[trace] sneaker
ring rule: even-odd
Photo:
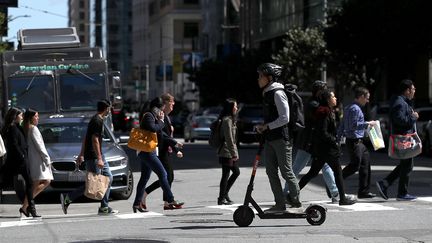
[[[396,199],[398,201],[414,201],[418,198],[416,196],[408,194],[404,194],[406,195],[398,195]]]
[[[284,206],[275,205],[270,208],[265,210],[264,209],[264,213],[269,214],[283,213],[286,212],[286,208],[284,204]]]
[[[388,187],[384,185],[384,181],[380,180],[382,181],[377,181],[376,184],[378,191],[381,197],[385,199],[386,200],[388,200],[387,189]]]
[[[64,214],[67,214],[67,210],[69,205],[70,205],[71,202],[67,194],[66,195],[62,193],[60,195],[60,199],[62,210]]]
[[[339,202],[339,193],[336,193],[336,194],[332,196],[332,194],[330,197],[332,201],[332,204],[335,204]],[[329,193],[328,195],[330,195],[330,190]]]
[[[100,207],[98,210],[98,215],[109,215],[116,214],[120,211],[116,210],[115,210],[110,207]]]

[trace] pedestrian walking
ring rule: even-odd
[[[23,124],[24,132],[27,138],[28,150],[29,157],[28,158],[28,167],[30,176],[33,182],[33,199],[48,186],[53,178],[53,173],[51,167],[51,160],[46,148],[43,138],[37,126],[39,121],[39,113],[34,110],[29,108],[25,111],[24,115]]]
[[[315,80],[312,86],[312,97],[308,101],[305,107],[304,118],[305,116],[305,128],[301,132],[297,138],[294,145],[294,149],[296,150],[295,157],[293,164],[293,169],[294,173],[297,178],[299,174],[304,168],[304,167],[312,161],[312,138],[314,135],[314,114],[316,110],[319,106],[319,97],[323,90],[327,89],[327,85],[326,82],[319,80]],[[329,165],[325,163],[322,169],[322,173],[326,187],[328,190],[333,203],[338,202],[339,198],[339,193],[335,181],[334,175],[332,170]],[[288,196],[288,185],[286,182],[284,190],[285,195]]]
[[[28,146],[23,129],[20,125],[23,119],[23,111],[17,108],[11,107],[6,114],[2,131],[2,135],[5,140],[7,154],[5,164],[2,173],[6,173],[14,176],[21,175],[25,182],[25,197],[22,205],[19,211],[21,215],[23,214],[27,217],[31,216],[34,217],[42,217],[37,213],[33,197],[33,182],[29,175],[28,162]]]
[[[364,140],[365,131],[368,126],[372,126],[377,123],[374,121],[365,121],[363,112],[362,112],[361,107],[363,107],[369,102],[370,94],[366,88],[362,87],[357,87],[354,92],[354,101],[344,109],[343,118],[339,128],[339,137],[343,135],[346,139],[346,144],[349,156],[350,156],[350,163],[343,168],[342,173],[344,179],[354,174],[358,171],[359,173],[359,180],[357,196],[359,198],[374,198],[376,195],[370,192],[371,170],[369,149],[365,145],[363,140]]]
[[[312,179],[317,176],[326,161],[334,173],[336,184],[340,195],[339,205],[351,205],[355,203],[355,200],[346,197],[345,193],[341,167],[339,162],[340,154],[340,146],[337,139],[337,128],[335,115],[333,109],[337,104],[337,100],[333,92],[329,90],[324,90],[321,94],[320,105],[317,109],[314,116],[315,122],[315,130],[313,138],[313,161],[310,170],[300,180],[299,185],[301,189]]]
[[[239,155],[237,145],[237,134],[236,117],[238,109],[236,99],[229,98],[224,101],[222,110],[218,117],[221,121],[221,125],[220,129],[221,135],[224,138],[222,146],[217,150],[219,161],[222,167],[222,175],[219,190],[218,205],[230,205],[234,203],[229,196],[229,192],[231,188],[240,174],[240,170],[238,165]]]
[[[180,209],[184,203],[179,201],[175,200],[168,181],[166,170],[157,155],[157,150],[151,152],[139,151],[138,156],[141,166],[141,176],[138,183],[136,191],[136,196],[132,208],[134,213],[138,212],[147,212],[147,207],[141,203],[143,199],[144,192],[152,171],[158,176],[159,182],[168,203],[168,204],[163,207],[164,210]],[[140,123],[140,128],[149,131],[157,133],[158,141],[162,141],[164,134],[162,131],[165,125],[164,122],[164,104],[161,98],[158,97],[150,101],[149,108],[144,111]]]
[[[276,213],[286,211],[285,198],[283,192],[281,183],[278,172],[280,170],[282,176],[288,184],[290,207],[297,208],[301,208],[300,194],[299,193],[300,189],[295,175],[292,168],[292,146],[293,140],[290,136],[288,128],[289,116],[289,109],[288,100],[282,84],[276,81],[281,75],[282,67],[271,63],[264,63],[259,66],[257,70],[259,75],[258,80],[258,86],[262,89],[264,110],[264,124],[257,125],[257,132],[264,135],[264,159],[266,170],[274,197],[275,205],[265,211],[267,213]]]
[[[165,124],[162,130],[163,134],[163,139],[158,142],[158,157],[162,164],[167,174],[167,179],[170,187],[172,190],[172,185],[174,178],[174,170],[171,162],[169,158],[171,153],[175,153],[178,158],[183,158],[183,153],[179,149],[184,145],[173,139],[173,135],[174,129],[171,123],[171,121],[168,115],[173,111],[175,102],[174,98],[175,97],[168,93],[166,93],[161,96],[162,102],[163,100],[164,124]],[[141,209],[146,210],[146,199],[149,194],[161,186],[160,180],[156,180],[149,186],[145,190],[141,204]],[[164,208],[169,208],[168,199],[166,193],[163,193]]]
[[[390,110],[389,114],[390,122],[390,130],[391,134],[398,134],[403,135],[415,132],[415,124],[420,115],[413,110],[412,103],[416,89],[412,80],[405,79],[401,81],[398,87],[398,95],[392,97],[390,101]],[[383,198],[387,200],[388,198],[388,188],[393,184],[395,180],[399,178],[398,190],[396,199],[402,201],[413,201],[417,199],[417,197],[408,193],[409,181],[409,177],[414,165],[414,161],[412,157],[407,159],[401,159],[398,165],[382,180],[377,181],[376,184],[378,191]]]
[[[108,163],[103,155],[102,146],[102,138],[104,131],[104,120],[109,113],[111,105],[108,100],[102,100],[97,102],[97,112],[91,119],[88,125],[86,134],[83,140],[81,150],[76,160],[77,166],[84,162],[87,171],[103,175],[109,177],[110,182],[103,198],[102,198],[100,206],[98,210],[98,215],[109,215],[118,213],[118,210],[112,209],[109,205],[110,188],[113,180],[113,177]],[[69,205],[84,194],[85,184],[72,192],[67,194],[60,194],[60,200],[63,211],[66,215]]]

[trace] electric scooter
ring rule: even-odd
[[[243,205],[239,206],[235,211],[233,215],[233,219],[236,224],[241,227],[246,227],[250,225],[255,217],[255,213],[249,205],[250,203],[254,207],[257,212],[258,217],[262,219],[271,219],[294,218],[306,218],[307,222],[313,226],[320,225],[325,222],[327,209],[317,204],[312,204],[307,207],[303,212],[291,212],[287,211],[279,213],[265,213],[252,197],[252,193],[254,184],[254,180],[257,169],[259,164],[260,158],[261,153],[263,148],[261,142],[253,164],[253,168],[250,180],[245,197]]]

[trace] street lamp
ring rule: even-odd
[[[23,18],[28,18],[32,16],[30,15],[26,15],[28,14],[24,15],[21,15],[8,17],[7,21],[10,22],[11,22],[16,19],[18,18],[25,17]]]

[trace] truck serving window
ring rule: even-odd
[[[105,84],[106,78],[104,74],[100,73],[95,73],[93,74],[77,72],[77,73],[64,74],[60,75],[60,82],[59,86],[60,94],[60,109],[63,111],[93,110],[92,111],[96,110],[96,105],[98,101],[106,97],[106,89]]]
[[[10,100],[12,106],[15,106],[23,108],[32,108],[40,112],[53,112],[55,108],[54,98],[53,77],[51,76],[45,76],[33,75],[35,76],[17,77],[12,77],[8,79],[8,96]]]

